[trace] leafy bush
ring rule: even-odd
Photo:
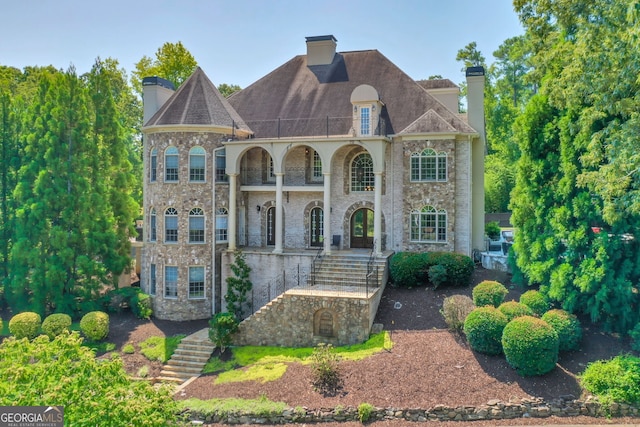
[[[140,291],[135,294],[131,300],[131,309],[133,313],[137,318],[142,319],[150,319],[153,313],[150,295]]]
[[[339,366],[340,358],[333,350],[332,344],[325,344],[321,343],[316,346],[311,357],[312,377],[312,382],[314,389],[326,396],[335,396],[342,383]]]
[[[507,361],[521,376],[529,376],[542,375],[554,369],[558,358],[558,336],[554,329],[546,322],[532,316],[521,316],[508,323],[504,329],[502,340],[503,350]]]
[[[485,225],[485,232],[488,237],[492,240],[498,240],[499,238],[501,229],[498,221],[493,221],[486,224]]]
[[[0,345],[0,391],[0,406],[36,406],[66,403],[64,410],[65,426],[108,426],[123,425],[155,427],[175,425],[178,405],[172,397],[173,386],[158,386],[145,381],[133,381],[123,368],[122,360],[118,357],[97,359],[90,349],[82,345],[82,339],[77,332],[60,334],[52,341],[44,334],[31,341],[18,340],[13,337],[6,338]]]
[[[521,303],[514,301],[509,301],[501,304],[498,308],[507,318],[508,322],[518,317],[528,315],[530,316],[534,314],[531,309],[527,306]]]
[[[496,281],[485,280],[474,287],[472,291],[473,302],[477,307],[488,306],[498,307],[503,302],[506,295],[508,294],[508,290],[500,283]]]
[[[62,313],[55,313],[50,315],[45,318],[42,324],[42,332],[48,336],[52,340],[58,335],[59,335],[65,331],[69,331],[72,323],[72,319],[68,314]]]
[[[427,252],[423,253],[407,252],[402,252],[394,254],[390,261],[390,276],[395,285],[402,287],[411,287],[424,285],[430,283],[437,287],[443,284],[454,286],[465,286],[469,284],[474,268],[474,264],[471,258],[467,256],[455,253],[447,252]],[[434,270],[433,277],[437,282],[433,282],[430,276],[431,267],[440,266],[447,272],[445,277],[441,268]]]
[[[17,339],[25,338],[33,339],[37,336],[41,326],[41,318],[39,314],[34,312],[24,312],[14,315],[9,322],[9,332]]]
[[[534,315],[539,317],[549,310],[549,303],[546,298],[541,292],[534,290],[530,290],[523,293],[520,297],[519,302],[529,307],[533,311]]]
[[[126,354],[134,354],[135,352],[135,348],[133,344],[131,343],[126,343],[122,348],[122,352]]]
[[[541,319],[546,322],[555,330],[558,335],[559,343],[559,351],[571,351],[577,349],[582,339],[582,329],[579,321],[576,316],[564,310],[554,309],[543,314]]]
[[[443,302],[443,307],[441,311],[445,321],[450,329],[461,332],[463,329],[465,320],[468,315],[475,307],[471,298],[465,295],[452,295],[452,296],[445,298]]]
[[[232,336],[238,329],[238,322],[232,313],[225,312],[223,313],[217,313],[209,322],[209,338],[220,350],[222,353],[232,343]]]
[[[80,328],[85,337],[91,341],[97,342],[106,338],[109,332],[109,316],[107,313],[100,311],[95,311],[87,313],[83,316],[80,322]]]
[[[629,330],[629,334],[631,338],[631,346],[633,350],[640,352],[640,323],[638,323],[630,332]],[[1,322],[0,325],[1,327]]]
[[[3,323],[2,318],[0,318],[0,335],[2,335]]]
[[[358,418],[360,422],[365,423],[370,420],[372,414],[375,408],[374,406],[368,403],[361,403],[358,407]]]
[[[597,361],[589,364],[582,375],[579,376],[581,384],[587,391],[598,397],[601,402],[606,403],[616,402],[619,403],[636,404],[640,403],[640,358],[628,355],[620,355],[608,361]]]
[[[471,311],[464,322],[464,331],[471,348],[481,353],[492,355],[496,355],[502,353],[502,344],[501,340],[503,331],[508,322],[506,316],[493,306],[479,307]]]
[[[130,308],[133,314],[140,319],[148,319],[153,315],[150,296],[142,291],[139,287],[123,287],[111,291],[105,295],[102,300],[102,304],[107,311],[112,312],[120,312],[127,308]]]

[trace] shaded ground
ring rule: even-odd
[[[249,382],[221,385],[214,385],[215,374],[202,376],[185,388],[178,398],[197,397],[203,399],[226,397],[253,398],[264,396],[274,401],[282,401],[293,407],[326,408],[338,406],[355,406],[365,402],[381,407],[417,407],[428,408],[438,404],[454,406],[484,404],[493,398],[507,401],[530,397],[552,398],[570,395],[580,397],[581,391],[576,377],[590,361],[610,358],[618,354],[631,351],[628,342],[603,332],[597,327],[583,322],[584,337],[580,350],[561,355],[556,370],[541,377],[525,378],[518,376],[502,357],[483,355],[470,350],[464,338],[446,330],[446,325],[440,312],[444,298],[454,294],[471,294],[472,287],[434,290],[430,288],[401,289],[388,286],[384,293],[376,319],[390,333],[395,346],[390,350],[357,362],[341,362],[341,370],[344,381],[342,393],[333,397],[325,397],[312,390],[310,367],[293,363],[279,380],[267,383]],[[208,326],[206,321],[189,322],[141,321],[129,315],[113,315],[109,340],[116,343],[119,348],[127,342],[137,343],[153,335],[187,334]],[[499,280],[511,290],[506,300],[517,300],[523,290],[511,285],[508,275],[479,268],[474,274],[473,285],[485,279]],[[149,362],[136,351],[136,355],[123,355],[127,371],[135,375],[140,366]],[[594,423],[598,421],[587,417],[578,417],[570,421],[576,423]],[[150,376],[158,375],[160,363],[152,363]],[[531,424],[528,420],[509,420],[508,425]],[[536,423],[553,424],[553,419],[547,418]],[[376,423],[376,425],[401,425],[392,423]],[[495,420],[485,425],[500,425]],[[483,422],[474,422],[473,426],[481,426]],[[438,423],[443,427],[450,423]],[[340,427],[349,427],[348,422]]]

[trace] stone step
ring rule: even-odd
[[[185,356],[180,355],[172,358],[164,365],[167,366],[175,366],[196,367],[200,367],[200,368],[204,366],[208,360],[208,358]]]
[[[196,376],[200,374],[204,365],[192,366],[179,365],[165,364],[160,374],[170,372],[176,373],[176,376]]]

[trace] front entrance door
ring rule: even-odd
[[[323,244],[323,209],[319,207],[316,207],[311,210],[310,215],[310,247],[321,247]]]
[[[275,246],[275,234],[276,222],[275,207],[272,206],[267,209],[266,218],[266,231],[267,237],[266,242],[267,246]]]
[[[351,218],[351,248],[373,248],[374,213],[373,210],[367,208],[363,208],[356,211]]]

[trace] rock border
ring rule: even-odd
[[[563,417],[583,416],[600,417],[640,417],[640,410],[638,406],[620,403],[602,404],[592,395],[583,400],[576,399],[572,396],[564,396],[550,401],[535,398],[506,402],[495,399],[484,405],[476,406],[467,405],[454,407],[437,405],[429,409],[395,408],[373,408],[368,421],[399,420],[414,422],[439,421],[468,421],[525,418],[544,418],[552,416]],[[195,411],[186,411],[187,418],[194,424],[217,423],[234,425],[239,424],[270,424],[311,423],[360,421],[357,407],[349,406],[323,409],[309,409],[304,407],[288,408],[280,413],[267,415],[246,413],[202,414]]]

